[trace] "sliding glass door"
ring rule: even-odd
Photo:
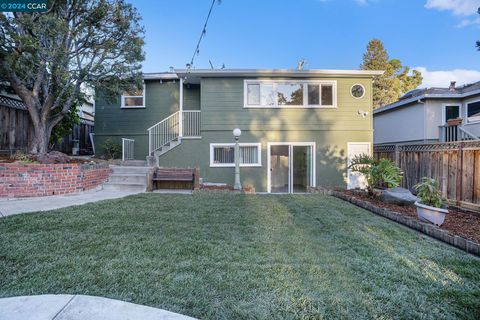
[[[269,145],[269,191],[272,193],[306,193],[308,186],[314,185],[314,143],[289,143],[287,144],[275,144]]]

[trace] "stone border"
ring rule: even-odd
[[[403,215],[397,212],[377,207],[369,202],[354,198],[334,190],[324,190],[320,193],[328,194],[351,203],[357,206],[401,224],[415,230],[460,249],[480,257],[480,244],[460,236],[450,234],[446,231],[434,225],[416,220],[416,219]]]

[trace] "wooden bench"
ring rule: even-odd
[[[193,189],[195,182],[195,169],[183,168],[159,168],[155,170],[153,176],[153,180],[157,188],[161,185],[169,189],[174,188],[174,189],[183,188],[189,188]]]

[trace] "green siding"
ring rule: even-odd
[[[118,143],[121,143],[121,138],[128,138],[135,139],[135,157],[138,159],[144,159],[148,152],[148,140],[147,129],[173,113],[179,110],[179,81],[166,81],[146,81],[145,84],[146,99],[145,97],[146,108],[131,108],[133,109],[120,108],[121,103],[120,96],[113,102],[109,102],[101,98],[96,99],[95,110],[95,145],[98,155],[103,153],[102,146],[105,140],[109,138]],[[200,110],[200,90],[198,85],[190,87],[192,89],[185,88],[184,93],[184,100],[189,110]]]
[[[371,79],[357,78],[337,78],[337,103],[338,109],[328,109],[314,108],[310,109],[300,108],[276,108],[267,108],[263,109],[255,108],[244,108],[243,79],[202,79],[201,86],[202,116],[202,130],[228,130],[237,126],[243,130],[343,130],[368,130],[372,128],[371,117]],[[356,83],[362,83],[367,91],[363,99],[354,99],[350,93],[350,87]],[[358,109],[369,112],[369,117],[363,118],[358,115]],[[317,80],[332,80],[323,78]]]
[[[268,142],[316,142],[316,185],[331,186],[346,186],[346,158],[348,142],[371,142],[373,137],[371,131],[358,132],[346,130],[340,134],[334,131],[284,132],[280,139],[266,132],[256,131],[257,132],[246,131],[242,132],[241,142],[260,142],[262,146],[262,167],[241,167],[242,184],[252,185],[260,192],[267,192],[267,150]],[[210,158],[210,143],[233,143],[232,131],[228,131],[213,131],[203,132],[201,140],[190,140],[184,139],[180,145],[163,155],[160,159],[160,165],[167,167],[196,167],[200,169],[200,176],[207,182],[221,182],[233,185],[234,179],[234,167],[222,168],[209,166]]]
[[[242,129],[241,142],[260,142],[262,146],[262,167],[241,167],[242,184],[253,185],[258,192],[267,191],[267,142],[316,142],[316,185],[346,186],[346,158],[348,142],[373,142],[371,98],[371,80],[364,78],[334,78],[337,82],[337,109],[265,109],[243,108],[243,79],[226,79],[210,78],[201,80],[201,85],[191,85],[184,88],[184,110],[202,110],[202,139],[183,139],[181,144],[160,157],[160,165],[168,167],[198,167],[204,181],[233,184],[234,176],[234,168],[209,167],[210,143],[228,143],[233,141],[232,132],[233,128],[238,127]],[[148,138],[146,134],[146,128],[156,123],[172,113],[178,110],[178,82],[172,83],[147,82],[147,108],[126,110],[119,109],[119,104],[97,104],[96,137],[97,145],[108,137],[119,138],[123,137],[136,139],[135,152],[137,159],[144,159],[148,151]],[[360,83],[366,88],[366,95],[361,99],[355,99],[350,94],[350,87],[356,83]],[[360,110],[369,112],[368,116],[364,118],[357,113]]]

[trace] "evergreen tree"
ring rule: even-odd
[[[409,76],[410,68],[402,65],[401,61],[397,59],[390,59],[388,54],[382,42],[378,39],[372,39],[367,46],[367,50],[363,56],[363,62],[359,67],[364,70],[382,70],[386,72],[381,76],[375,77],[373,85],[373,104],[374,108],[395,102],[405,93],[419,86],[422,81],[422,76],[420,72],[415,70]]]

